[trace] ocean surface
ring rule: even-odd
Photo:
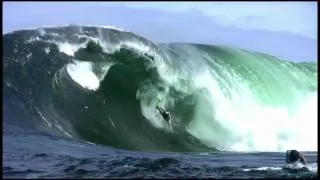
[[[249,51],[234,47],[188,43],[157,43],[128,31],[111,27],[85,26],[68,25],[63,27],[50,27],[17,31],[3,35],[3,178],[196,178],[317,178],[318,155],[317,148],[317,108],[317,64],[313,62],[295,63],[262,53]],[[282,168],[285,164],[285,152],[289,149],[296,149],[302,152],[308,163],[306,168]],[[172,130],[168,124],[154,108],[158,105],[171,112],[172,118]]]

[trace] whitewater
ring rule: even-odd
[[[317,151],[317,111],[318,107],[317,78],[317,64],[313,62],[296,63],[259,52],[254,52],[234,47],[188,43],[156,43],[133,33],[119,28],[69,25],[61,27],[46,27],[17,31],[3,35],[4,41],[4,130],[9,134],[13,132],[35,133],[64,139],[72,144],[75,141],[83,143],[83,149],[93,146],[114,148],[123,151],[135,151],[147,153],[201,153],[205,152],[218,153],[244,153],[251,157],[253,153],[269,153],[281,159],[281,154],[289,149],[296,149],[307,152]],[[241,166],[241,172],[262,171],[281,171],[281,167],[272,163],[266,169],[266,165]],[[171,112],[173,133],[154,107],[158,105]],[[175,160],[169,160],[169,164],[179,163]]]
[[[223,57],[219,57],[213,50],[206,51],[195,45],[169,45],[162,49],[167,56],[158,56],[152,65],[157,67],[157,71],[168,86],[187,95],[191,95],[198,90],[205,91],[197,96],[196,113],[192,116],[192,121],[187,126],[187,131],[207,144],[212,147],[218,147],[224,150],[247,151],[281,151],[292,148],[297,148],[303,150],[317,150],[317,107],[316,72],[304,72],[308,69],[296,67],[288,62],[261,54],[226,48],[224,53],[229,53],[230,59],[226,59],[227,62],[221,62]],[[95,74],[92,70],[93,63],[89,60],[81,62],[75,60],[67,65],[67,70],[72,79],[85,88],[92,90],[97,90],[100,83],[110,67],[109,63],[101,67],[105,69],[103,75]],[[92,38],[88,37],[88,41],[93,39],[101,44],[104,52],[109,53],[117,51],[123,47],[127,47],[142,55],[146,53],[156,53],[149,47],[138,41],[126,40],[110,46],[100,32],[99,36]],[[144,97],[137,97],[140,101],[143,115],[157,128],[165,128],[165,124],[153,113],[157,102],[156,98],[147,97],[149,92],[145,92]],[[88,42],[75,45],[67,42],[63,43],[56,41],[60,51],[71,56],[81,47],[85,47]],[[172,99],[176,99],[168,94],[169,88],[162,92],[158,92],[161,100],[160,104],[166,108],[174,106]],[[176,63],[174,55],[178,50],[182,63]],[[304,87],[297,87],[300,80],[305,83]],[[229,132],[235,135],[222,138]],[[187,85],[182,84],[181,81],[189,81]],[[314,89],[304,89],[311,85]],[[148,104],[149,100],[154,102]],[[232,63],[237,64],[232,67]]]

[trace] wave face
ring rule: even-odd
[[[296,63],[281,60],[269,55],[229,47],[180,43],[158,44],[129,32],[111,28],[72,25],[64,27],[57,27],[18,31],[3,35],[4,44],[4,124],[25,129],[78,139],[123,149],[150,151],[212,151],[216,150],[237,151],[281,151],[292,148],[302,150],[316,150],[317,144],[317,64],[312,62]],[[170,111],[173,116],[173,133],[154,108],[157,104]]]

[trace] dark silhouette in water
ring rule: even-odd
[[[286,162],[290,164],[298,162],[298,163],[302,163],[303,165],[307,165],[307,163],[304,157],[296,150],[287,150],[286,157]]]
[[[170,112],[167,112],[162,108],[158,106],[156,108],[158,109],[162,116],[164,120],[166,120],[169,124],[171,119]]]

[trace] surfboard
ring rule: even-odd
[[[171,131],[172,134],[173,132],[171,122],[171,121],[170,119],[169,124]]]

